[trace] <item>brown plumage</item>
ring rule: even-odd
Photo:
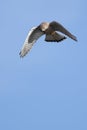
[[[59,23],[55,21],[54,21],[50,23],[46,22],[41,23],[39,26],[35,27],[34,27],[30,30],[26,39],[22,48],[20,52],[20,56],[22,57],[24,56],[29,52],[33,45],[36,41],[37,40],[43,35],[45,34],[46,35],[45,40],[45,41],[50,42],[58,42],[63,40],[67,38],[65,37],[68,36],[70,38],[76,41],[77,41],[77,38],[66,29]],[[65,36],[59,33],[60,32],[64,34],[67,35]]]

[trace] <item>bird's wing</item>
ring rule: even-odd
[[[38,27],[33,27],[29,32],[25,41],[21,50],[19,54],[20,54],[20,57],[23,57],[29,52],[33,45],[36,41],[37,39],[38,41],[39,37],[40,37],[45,33],[43,32],[39,29],[39,25]]]
[[[69,37],[74,40],[77,41],[76,35],[75,37],[73,34],[72,34],[59,23],[55,21],[54,21],[50,23],[50,28],[51,26],[53,30],[54,29],[56,31],[57,31],[61,32]]]

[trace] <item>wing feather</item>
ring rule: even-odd
[[[38,38],[41,37],[44,33],[38,28],[40,27],[33,27],[29,32],[24,43],[22,48],[19,54],[20,54],[20,57],[23,57],[29,52],[33,45],[36,41],[36,40],[40,39]]]
[[[50,23],[50,25],[55,31],[59,31],[66,35],[72,39],[76,41],[77,41],[76,35],[75,37],[73,34],[72,34],[59,23],[55,21],[54,21]]]

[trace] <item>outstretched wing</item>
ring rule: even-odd
[[[38,27],[33,27],[29,32],[25,41],[21,50],[19,54],[20,54],[20,57],[23,57],[29,52],[33,45],[36,41],[37,39],[38,41],[39,37],[40,37],[45,33],[43,32],[39,29],[39,25]]]
[[[61,32],[69,37],[74,40],[77,41],[76,35],[75,37],[73,34],[72,34],[59,23],[55,21],[54,21],[50,23],[50,25],[52,28],[53,29],[56,31],[60,31]]]

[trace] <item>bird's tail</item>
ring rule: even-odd
[[[47,34],[45,40],[45,41],[50,42],[58,42],[63,40],[67,38],[66,37],[56,32],[51,33],[53,34]]]

